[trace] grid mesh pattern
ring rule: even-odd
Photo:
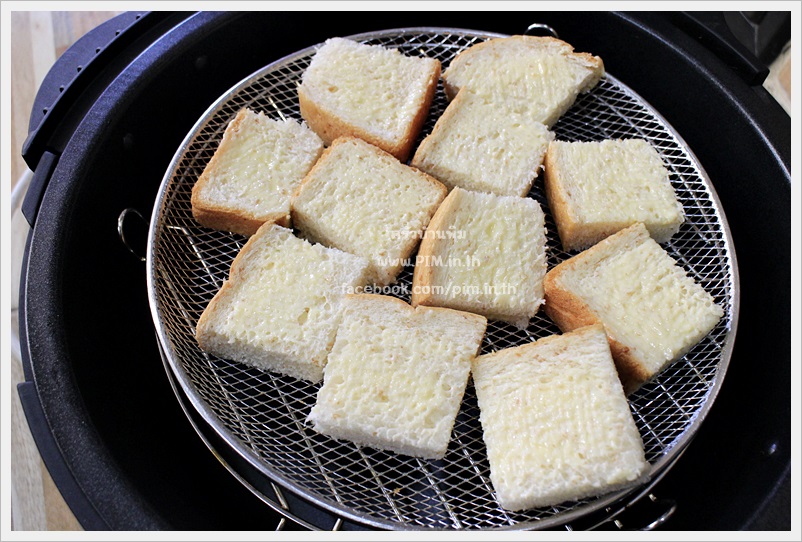
[[[232,260],[246,241],[242,236],[201,228],[192,220],[190,190],[212,155],[229,121],[245,106],[275,118],[300,119],[295,88],[315,51],[309,48],[264,69],[224,96],[198,125],[177,154],[157,200],[151,234],[150,285],[157,329],[170,363],[184,389],[213,427],[267,476],[322,507],[374,527],[456,529],[537,528],[564,524],[563,517],[575,517],[621,498],[620,494],[517,513],[505,512],[494,498],[474,393],[470,384],[455,424],[452,440],[444,460],[427,461],[361,447],[318,434],[304,423],[320,387],[208,355],[200,351],[193,335],[197,320],[226,277]],[[554,128],[559,140],[589,140],[643,136],[659,151],[670,172],[671,181],[687,214],[687,223],[665,248],[726,310],[725,316],[711,334],[657,378],[630,397],[630,406],[644,442],[647,457],[655,473],[668,464],[671,455],[686,444],[726,368],[733,316],[735,288],[727,231],[703,172],[665,122],[634,94],[609,75],[591,92],[580,97]],[[405,54],[437,57],[445,67],[457,53],[489,36],[459,31],[413,29],[359,36],[362,41],[400,48]],[[482,353],[522,344],[560,331],[541,311],[526,330],[491,320],[481,349]],[[529,196],[539,201],[547,215],[549,268],[570,255],[562,251],[540,182],[536,182]],[[429,132],[448,103],[440,87],[420,138]],[[413,268],[404,268],[396,285],[396,295],[408,302]]]

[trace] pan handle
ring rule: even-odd
[[[533,23],[529,25],[524,33],[525,35],[534,36],[550,36],[559,39],[559,37],[555,29],[547,24],[541,23]]]
[[[126,222],[130,222],[127,218],[133,214],[147,227],[148,223],[145,219],[141,212],[134,208],[126,208],[119,214],[117,222],[117,230],[119,238],[125,247],[135,256],[141,261],[146,261],[146,257],[144,255],[144,248],[137,249],[133,246],[134,241],[130,236],[126,237],[126,231],[131,232],[130,227],[126,227]]]

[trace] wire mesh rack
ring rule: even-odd
[[[148,251],[148,285],[154,322],[167,363],[191,404],[224,440],[264,476],[317,506],[363,525],[380,529],[535,529],[562,525],[623,499],[631,490],[517,513],[502,509],[494,496],[473,387],[468,385],[447,452],[442,460],[424,460],[359,446],[315,433],[304,421],[315,400],[319,386],[212,356],[201,351],[193,335],[198,318],[226,278],[231,263],[247,239],[241,236],[202,228],[192,219],[190,191],[215,151],[227,124],[245,106],[275,118],[300,119],[296,88],[316,49],[312,47],[277,61],[238,84],[207,111],[187,137],[166,174],[153,210]],[[686,222],[665,248],[726,311],[714,330],[681,359],[629,397],[631,411],[642,436],[653,479],[662,473],[687,445],[709,409],[726,370],[732,347],[738,304],[737,272],[728,228],[710,180],[680,137],[652,107],[609,73],[591,92],[582,95],[554,127],[557,139],[569,141],[638,137],[648,140],[660,153],[686,215]],[[445,68],[457,53],[476,43],[498,35],[455,29],[411,28],[351,36],[358,41],[397,48],[407,55],[423,55],[439,59]],[[490,320],[480,353],[527,343],[561,331],[540,311],[524,329]],[[535,182],[529,196],[539,201],[546,215],[549,268],[572,255],[562,250],[540,181]],[[409,302],[413,268],[405,267],[389,294]],[[420,137],[426,136],[448,103],[440,86]]]

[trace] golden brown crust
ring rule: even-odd
[[[403,307],[403,310],[412,311],[413,309],[408,303],[398,298],[381,294],[363,293],[349,293],[344,296],[347,299],[352,299],[357,301],[362,300],[376,302],[384,302],[398,305],[399,308]]]
[[[544,158],[544,191],[564,251],[575,251],[585,249],[628,226],[626,222],[602,224],[583,224],[576,215],[570,202],[570,198],[565,189],[567,181],[558,162],[556,147],[563,142],[551,142]]]
[[[458,315],[464,319],[472,322],[477,325],[487,325],[487,320],[484,316],[469,312],[445,307],[423,306],[413,306],[396,297],[379,294],[360,293],[362,294],[345,294],[345,298],[362,299],[371,301],[396,304],[404,310],[411,313],[420,313],[425,312]]]
[[[644,370],[642,363],[631,351],[631,349],[613,338],[608,333],[608,340],[613,358],[625,393],[628,395],[635,391],[653,376]]]
[[[443,74],[445,92],[448,99],[453,100],[457,95],[460,89],[449,77],[455,71],[462,68],[462,64],[469,62],[472,56],[487,48],[491,48],[503,43],[519,41],[538,44],[568,46],[571,51],[570,55],[589,65],[595,74],[579,92],[586,92],[596,85],[604,74],[604,65],[602,59],[589,53],[575,53],[571,44],[557,38],[546,36],[513,35],[508,37],[493,38],[477,44],[457,54]]]
[[[467,92],[461,96],[455,97],[437,120],[433,129],[421,142],[411,160],[410,165],[417,168],[422,169],[424,158],[429,151],[434,142],[438,141],[441,132],[448,130],[447,126],[456,114],[461,104],[469,98]]]
[[[406,162],[418,137],[425,123],[436,92],[441,73],[441,64],[438,60],[435,68],[430,74],[425,93],[421,104],[417,111],[416,115],[410,124],[404,139],[404,145],[398,155],[394,153],[399,160]]]
[[[230,122],[216,151],[193,186],[191,193],[191,208],[194,219],[201,225],[208,228],[236,233],[246,236],[252,236],[264,223],[275,223],[284,227],[291,227],[291,220],[288,205],[287,212],[275,212],[262,216],[256,216],[254,213],[242,210],[235,210],[220,204],[203,200],[201,196],[201,191],[209,183],[213,173],[218,168],[218,164],[234,136],[240,129],[248,114],[247,108],[242,108]]]
[[[369,141],[370,135],[358,133],[358,129],[342,123],[338,118],[334,117],[327,111],[323,109],[312,99],[307,94],[306,90],[303,86],[299,86],[298,90],[299,106],[301,115],[311,129],[323,140],[326,145],[331,145],[334,140],[343,135],[352,135]]]
[[[247,110],[244,108],[239,111],[226,128],[216,151],[193,186],[191,193],[191,207],[194,219],[203,226],[214,229],[220,229],[237,233],[244,231],[250,231],[246,235],[251,235],[255,230],[251,231],[253,225],[254,217],[246,217],[232,216],[232,212],[219,206],[205,202],[201,199],[200,192],[210,181],[211,173],[216,170],[222,153],[229,144],[236,133],[238,133],[247,115]],[[229,230],[227,226],[232,226],[242,231]]]
[[[603,323],[599,317],[593,312],[583,300],[568,290],[563,288],[560,282],[560,275],[572,261],[568,260],[556,266],[545,275],[544,282],[544,311],[560,328],[564,333],[584,326]]]
[[[532,349],[536,350],[543,346],[553,342],[562,340],[563,335],[556,334],[539,338],[528,343],[512,347],[505,348],[477,357],[476,362],[481,363],[490,361],[500,357],[503,358],[510,356],[517,358],[529,357]],[[565,332],[579,336],[588,333],[597,333],[605,330],[602,324],[590,324],[592,325],[582,326],[573,330]]]
[[[245,120],[248,114],[247,109],[243,108],[237,114],[230,122],[226,128],[217,149],[194,185],[192,189],[191,203],[193,207],[199,203],[199,192],[209,181],[212,172],[216,170],[221,159],[222,152],[230,145],[234,135],[240,131],[241,125]]]
[[[584,87],[580,89],[580,93],[586,93],[596,86],[604,75],[605,73],[605,67],[602,59],[589,53],[577,53],[575,52],[571,54],[589,66],[595,75],[587,81]]]
[[[578,296],[569,290],[563,287],[560,281],[560,275],[574,266],[576,262],[575,257],[559,264],[547,273],[544,282],[545,312],[557,325],[564,332],[569,332],[585,326],[592,325],[604,324],[597,314]],[[607,331],[607,336],[613,358],[626,394],[632,393],[652,376],[643,368],[643,363],[635,355],[629,347],[620,342]]]
[[[317,177],[317,170],[326,164],[329,154],[348,138],[336,138],[330,146],[326,147],[319,158],[294,191],[290,199],[290,222],[293,226],[308,235],[311,235],[310,226],[303,215],[298,212],[296,207],[296,203],[303,193],[309,190],[312,190],[311,185]],[[312,236],[311,240],[315,243],[320,241]]]
[[[321,155],[315,163],[295,189],[290,199],[290,208],[292,214],[293,203],[300,195],[302,192],[306,191],[311,183],[317,176],[317,170],[323,167],[326,163],[328,159],[328,156],[336,146],[342,143],[342,141],[336,141],[324,149]]]
[[[557,230],[564,250],[569,251],[575,248],[575,234],[577,226],[577,222],[570,209],[568,202],[568,197],[564,192],[559,168],[556,162],[556,144],[551,142],[544,158],[544,189],[549,208],[554,219]]]
[[[242,263],[253,246],[261,236],[265,235],[268,230],[278,226],[272,223],[264,223],[254,234],[250,236],[233,260],[229,270],[229,274],[223,284],[203,311],[196,326],[195,333],[196,340],[202,350],[207,350],[208,345],[205,342],[205,335],[201,332],[206,326],[206,322],[216,311],[216,306],[232,287],[239,279],[242,272]]]
[[[623,215],[618,219],[608,218],[603,221],[595,220],[581,221],[577,216],[576,210],[578,206],[575,199],[573,205],[565,187],[569,184],[564,172],[566,168],[560,164],[558,147],[568,143],[560,141],[555,141],[550,144],[544,159],[544,190],[564,251],[575,251],[589,248],[616,233],[633,225],[635,219],[627,219]],[[575,192],[581,189],[575,186]]]
[[[435,278],[435,269],[439,263],[448,260],[449,235],[437,234],[441,232],[451,231],[454,226],[449,224],[462,203],[458,198],[465,198],[473,191],[455,186],[438,208],[423,236],[418,252],[418,257],[413,273],[411,303],[414,307],[420,305],[449,307],[457,310],[479,314],[491,319],[510,323],[522,329],[528,326],[530,320],[540,309],[539,303],[527,312],[506,310],[497,306],[491,301],[479,299],[475,300],[462,299],[458,296],[449,296],[447,292],[441,293],[446,286],[443,282],[443,278]]]
[[[193,217],[201,225],[208,228],[236,233],[245,236],[251,236],[265,223],[270,222],[286,227],[290,227],[291,221],[289,212],[285,213],[272,213],[260,218],[255,217],[251,214],[241,213],[219,206],[197,203],[192,206]]]
[[[411,303],[413,307],[420,305],[431,305],[436,302],[432,293],[433,278],[434,270],[431,264],[435,255],[441,253],[443,240],[436,235],[427,235],[428,231],[435,232],[446,228],[444,222],[452,216],[459,189],[453,189],[440,204],[431,219],[427,227],[422,233],[422,239],[419,246],[417,260],[413,272]]]
[[[397,141],[384,139],[376,134],[347,122],[337,116],[336,112],[330,111],[319,105],[307,92],[303,85],[298,86],[298,95],[300,112],[309,127],[320,136],[326,145],[330,145],[339,137],[349,136],[361,139],[389,153],[402,162],[406,162],[409,156],[426,119],[433,100],[441,72],[441,65],[439,61],[432,63],[432,67],[424,94],[416,109],[416,113],[407,126],[406,130]]]

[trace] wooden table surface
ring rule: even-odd
[[[88,31],[117,14],[119,12],[81,12],[71,11],[53,12],[42,11],[38,12],[10,12],[11,68],[11,103],[12,144],[11,183],[14,187],[27,168],[19,152],[28,132],[28,125],[34,98],[42,80],[58,57],[72,44]],[[11,426],[11,529],[18,530],[74,531],[82,529],[62,498],[41,459],[21,409],[16,387],[24,379],[20,360],[12,354],[11,375]],[[16,293],[12,292],[12,325],[16,325],[15,320]],[[19,241],[14,235],[11,241],[13,250]]]
[[[117,12],[79,12],[75,11],[45,12],[11,12],[11,89],[12,159],[11,170],[13,187],[27,169],[19,151],[27,135],[28,122],[35,94],[42,80],[57,58],[73,43],[88,31],[119,13]],[[21,362],[12,355],[11,380],[12,393],[11,432],[11,524],[13,530],[81,530],[79,524],[66,505],[44,466],[29,431],[16,390],[17,383],[24,380]],[[790,112],[790,47],[786,57],[780,58],[772,68],[772,73],[766,85]],[[12,306],[12,325],[16,316]],[[12,299],[16,301],[16,293],[12,291]],[[12,237],[12,249],[15,242]]]

